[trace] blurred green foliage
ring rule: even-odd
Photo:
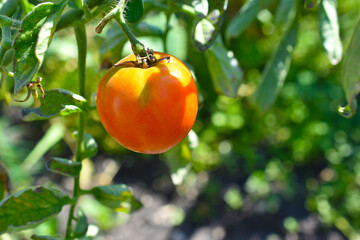
[[[202,193],[205,199],[213,199],[221,196],[232,211],[245,211],[245,203],[250,202],[252,206],[259,202],[265,202],[265,212],[273,213],[278,211],[283,201],[302,200],[307,212],[317,212],[323,224],[335,227],[350,239],[360,239],[360,121],[359,114],[348,120],[337,114],[337,108],[346,102],[340,82],[341,63],[335,66],[331,65],[321,45],[318,21],[317,8],[303,9],[298,19],[299,30],[290,68],[284,84],[273,106],[263,114],[250,100],[260,81],[262,73],[281,34],[277,25],[276,11],[279,1],[274,0],[258,12],[253,22],[239,35],[226,43],[242,70],[244,78],[236,99],[217,94],[211,81],[210,66],[206,64],[206,59],[191,43],[189,34],[191,27],[187,22],[187,18],[181,14],[171,16],[168,37],[165,43],[158,33],[166,30],[166,15],[152,10],[133,28],[145,45],[157,51],[165,51],[178,57],[188,65],[197,81],[200,97],[200,109],[193,129],[197,136],[195,141],[189,137],[178,147],[163,155],[166,161],[174,164],[168,166],[181,194],[181,187],[190,187],[205,173],[211,173],[217,169],[225,169],[228,174],[237,176],[225,184],[214,177],[205,179]],[[23,133],[35,126],[12,121],[17,118],[7,116],[12,111],[2,104],[2,115],[0,119],[0,158],[8,170],[15,188],[27,187],[31,178],[21,164],[34,146],[33,140],[40,137],[25,137]],[[40,72],[44,78],[43,85],[45,89],[62,88],[77,92],[76,48],[74,35],[67,30],[62,30],[55,35],[47,53]],[[95,21],[87,27],[89,44],[87,72],[87,92],[95,93],[99,80],[106,70],[100,68],[115,62],[131,52],[130,46],[121,35],[120,28],[116,23],[107,26],[102,34],[94,35]],[[347,49],[353,31],[360,15],[360,2],[356,0],[340,0],[337,5],[343,49]],[[97,114],[93,111],[89,115],[86,129],[97,141],[100,153],[115,155],[119,157],[131,154],[112,140],[100,124]],[[101,224],[99,229],[106,230],[113,226],[109,220],[113,217],[107,209],[94,211],[92,200],[84,200],[83,208]],[[244,1],[231,0],[220,35],[224,36],[227,28]],[[295,216],[289,215],[282,221],[287,232],[298,232],[299,224]],[[69,153],[68,140],[54,146],[52,151],[60,151],[65,156]],[[71,116],[55,122],[67,126],[70,130],[75,129],[74,120]],[[203,219],[210,213],[202,209],[211,206],[205,201],[194,218]],[[147,156],[133,153],[137,161],[146,161]],[[35,125],[40,130],[48,127],[46,123]],[[41,224],[37,229],[44,229],[45,234],[50,231]],[[12,102],[12,106],[28,106]],[[145,0],[145,12],[149,11]]]

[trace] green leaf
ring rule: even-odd
[[[164,159],[166,162],[170,170],[171,175],[171,179],[172,181],[175,186],[180,185],[183,183],[186,177],[191,169],[191,166],[192,154],[188,144],[184,141],[179,144],[164,154]]]
[[[278,4],[278,5],[275,16],[275,23],[277,26],[278,27],[283,28],[287,28],[289,23],[291,23],[293,20],[296,14],[296,10],[297,0],[280,0]]]
[[[126,4],[125,15],[126,21],[130,23],[135,23],[139,21],[143,15],[144,13],[144,5],[142,0],[128,0]]]
[[[129,188],[123,184],[115,184],[117,185],[103,186],[98,186],[92,189],[91,191],[97,200],[106,206],[118,212],[130,213],[140,208],[143,205],[136,199],[135,199]]]
[[[68,4],[71,8],[78,9],[82,8],[82,0],[68,0]]]
[[[85,236],[87,232],[88,228],[88,225],[87,218],[84,213],[82,209],[79,208],[77,214],[77,220],[74,232],[74,237],[76,238],[80,238]]]
[[[314,8],[318,5],[319,1],[320,0],[305,0],[305,7],[309,9],[312,8]]]
[[[0,162],[0,200],[4,198],[5,192],[9,193],[10,194],[11,189],[11,185],[10,178],[6,170],[4,165]]]
[[[82,96],[78,95],[66,90],[62,89],[53,89],[45,92],[45,96],[44,99],[41,99],[41,107],[35,108],[23,109],[23,120],[28,121],[43,120],[59,116],[66,116],[74,113],[87,111],[87,104],[86,106],[87,101]]]
[[[214,38],[216,38],[216,29],[214,25],[206,18],[202,18],[195,26],[195,29],[193,38],[195,42],[195,46],[202,52],[207,50],[211,45]]]
[[[43,187],[33,187],[15,193],[2,200],[0,203],[0,233],[7,231],[9,231],[34,227],[60,212],[63,206],[70,203],[70,198],[66,195],[56,190]]]
[[[37,5],[22,21],[20,30],[15,40],[14,45],[15,52],[14,73],[15,87],[14,89],[15,95],[31,81],[41,67],[45,53],[52,39],[55,29],[65,5],[66,1],[63,1],[58,5],[48,2]]]
[[[238,90],[242,82],[242,78],[243,76],[242,71],[233,53],[227,50],[224,45],[221,38],[220,39],[220,35],[215,42],[205,53],[207,64],[213,83],[215,90],[221,94],[231,97],[236,98],[238,93]]]
[[[295,23],[284,35],[276,50],[274,51],[271,59],[266,66],[263,74],[261,82],[253,96],[253,101],[260,107],[262,111],[266,111],[273,103],[275,100],[277,95],[285,80],[290,66],[291,60],[291,56],[295,46],[298,28],[298,25]]]
[[[98,149],[98,146],[95,140],[90,134],[86,133],[84,133],[84,140],[83,138],[84,144],[83,151],[81,155],[82,159],[82,160],[88,158],[94,157],[97,153]],[[77,138],[78,134],[78,132],[76,131],[73,133],[75,138]]]
[[[71,160],[62,158],[55,157],[49,160],[48,160],[46,164],[46,168],[50,171],[56,173],[66,176],[73,177],[79,177],[82,166],[81,162],[76,162]]]
[[[235,187],[230,187],[232,188],[228,189],[224,195],[224,200],[232,209],[237,210],[241,208],[243,204],[243,200],[241,194],[241,192]]]
[[[360,68],[358,64],[360,61],[360,20],[355,29],[351,40],[347,50],[342,68],[342,83],[343,87],[346,97],[348,105],[345,107],[339,109],[339,113],[345,117],[349,118],[353,116],[357,109],[356,97],[360,92]]]
[[[255,18],[261,7],[261,4],[263,0],[250,0],[245,4],[244,4],[237,14],[231,21],[227,28],[225,33],[226,41],[228,42],[231,38],[235,38],[239,36],[250,24]]]
[[[193,34],[192,39],[194,41],[194,45],[202,52],[206,51],[215,41],[218,35],[224,19],[224,13],[227,7],[228,1],[223,1],[213,1],[209,3],[209,14],[205,17],[199,20],[195,25]]]
[[[328,58],[331,64],[335,65],[340,62],[342,57],[343,51],[342,45],[340,37],[339,28],[338,18],[336,9],[337,5],[336,0],[322,0],[319,9],[319,20],[320,34],[323,46],[326,52]]]

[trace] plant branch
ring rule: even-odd
[[[79,94],[85,97],[86,68],[87,43],[85,25],[79,22],[74,24],[74,28],[78,49],[78,60],[79,82]],[[80,195],[81,191],[79,181],[79,177],[74,178],[74,182],[73,197],[74,202],[71,205],[67,224],[66,239],[72,239],[72,221],[74,218],[74,212],[77,202],[77,200]],[[82,158],[83,146],[84,131],[85,123],[85,114],[80,112],[79,118],[79,122],[77,140],[77,145],[75,157],[75,162],[81,162]]]

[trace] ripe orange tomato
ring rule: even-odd
[[[97,108],[101,122],[109,134],[120,144],[126,148],[136,152],[151,154],[156,154],[164,152],[175,146],[183,140],[191,129],[195,121],[198,109],[198,95],[196,85],[190,72],[186,66],[177,58],[168,54],[158,52],[154,52],[154,56],[158,59],[170,56],[169,60],[158,61],[155,65],[147,68],[137,67],[134,65],[125,64],[117,67],[113,67],[104,75],[99,84],[97,94]],[[135,54],[131,54],[118,62],[117,64],[136,60]]]

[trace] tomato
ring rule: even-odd
[[[151,154],[156,154],[164,152],[175,146],[183,140],[191,129],[195,121],[198,109],[198,95],[196,86],[192,76],[188,68],[177,58],[168,54],[158,52],[154,52],[154,56],[158,59],[170,56],[169,60],[162,60],[157,62],[154,66],[148,67],[138,67],[132,64],[120,64],[129,61],[135,61],[136,57],[132,54],[119,61],[120,66],[113,67],[104,75],[99,84],[97,94],[97,108],[101,122],[109,134],[120,144],[126,148],[136,152]]]

